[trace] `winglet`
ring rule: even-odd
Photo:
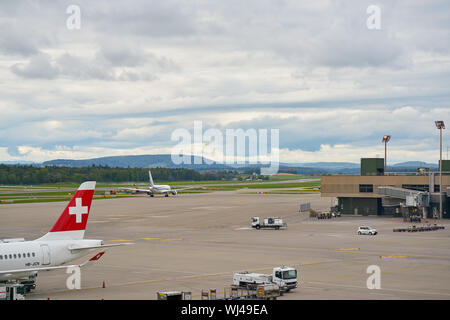
[[[100,259],[104,254],[105,252],[103,251],[99,253],[90,259],[89,261],[96,261]]]
[[[103,251],[98,253],[87,261],[86,261],[79,266],[82,267],[86,265],[94,262],[97,261],[104,255],[105,251]]]

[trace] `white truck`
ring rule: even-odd
[[[277,285],[280,289],[287,292],[297,287],[298,283],[297,278],[297,271],[295,268],[284,266],[273,268],[272,275],[257,273],[242,272],[234,273],[233,278],[233,285],[244,288],[255,288],[259,285],[266,284],[273,284]]]
[[[260,217],[252,217],[252,228],[260,229],[263,228],[270,228],[278,230],[278,229],[287,227],[287,224],[283,222],[282,218],[276,217],[272,217],[264,218],[261,222]]]

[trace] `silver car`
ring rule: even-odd
[[[377,234],[377,230],[368,226],[360,226],[357,232],[359,236],[360,235],[364,234],[369,235],[375,235]]]

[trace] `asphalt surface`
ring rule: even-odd
[[[270,274],[273,267],[283,265],[294,266],[299,270],[300,286],[279,299],[450,299],[450,238],[449,223],[444,220],[445,230],[411,233],[393,233],[392,228],[410,225],[396,218],[350,216],[325,220],[310,218],[308,214],[299,212],[299,204],[309,201],[315,210],[328,210],[332,200],[318,195],[247,194],[241,190],[179,195],[166,198],[162,196],[95,200],[92,206],[85,238],[102,239],[107,243],[133,242],[135,244],[108,249],[99,262],[82,269],[81,290],[67,290],[66,285],[67,274],[62,270],[41,272],[37,279],[37,287],[26,299],[156,299],[156,291],[191,291],[194,299],[200,299],[201,290],[216,289],[218,298],[231,284],[234,271],[255,271]],[[51,228],[65,206],[64,202],[4,205],[0,207],[0,238],[23,237],[29,240],[37,238]],[[267,217],[272,216],[282,217],[288,225],[287,230],[255,230],[250,228],[251,216]],[[381,269],[380,289],[367,289],[367,268],[374,265]],[[375,236],[357,236],[356,231],[359,225],[368,225],[377,229],[379,234]],[[87,260],[92,254],[73,263]]]

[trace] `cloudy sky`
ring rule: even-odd
[[[280,129],[280,162],[343,161],[359,162],[359,157],[384,156],[384,147],[380,140],[385,133],[393,136],[389,146],[389,163],[418,160],[437,163],[439,156],[439,135],[433,120],[445,120],[450,128],[450,3],[446,0],[424,1],[403,0],[391,1],[324,1],[253,0],[125,1],[12,1],[2,0],[0,7],[0,161],[42,161],[60,158],[82,159],[103,156],[170,153],[176,142],[171,140],[171,133],[180,127],[192,131],[194,121],[202,121],[204,128],[229,129]],[[379,29],[369,29],[366,22],[374,15],[366,10],[371,4],[380,8]],[[66,12],[72,4],[80,8],[80,28],[74,28],[74,11]],[[444,158],[450,135],[444,130]]]

